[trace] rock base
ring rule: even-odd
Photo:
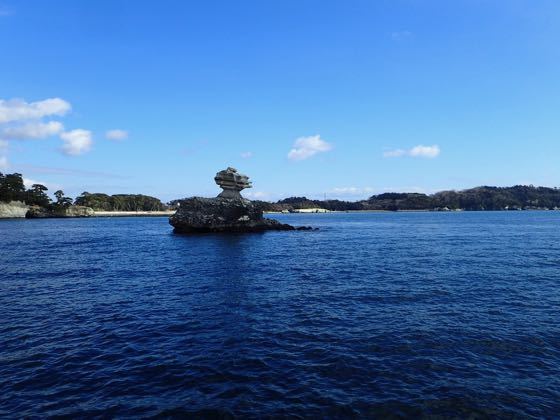
[[[214,198],[206,198],[194,197],[181,201],[178,211],[170,217],[169,222],[174,228],[175,233],[192,233],[229,232],[235,233],[260,232],[272,230],[282,231],[303,230],[314,230],[310,227],[294,227],[290,225],[281,223],[275,220],[264,218],[262,210],[249,200],[241,199],[233,199],[220,197]]]
[[[25,215],[25,217],[29,219],[44,218],[65,218],[88,217],[93,216],[94,212],[92,208],[83,206],[71,206],[64,209],[57,210],[49,209],[43,207],[37,206],[30,206],[29,209]]]

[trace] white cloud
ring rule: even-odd
[[[129,135],[128,131],[120,129],[110,129],[112,130],[108,130],[105,134],[106,139],[110,140],[119,141],[127,139]]]
[[[427,146],[419,145],[414,147],[409,151],[410,156],[415,157],[420,157],[433,158],[437,157],[440,153],[440,149],[438,145]]]
[[[359,196],[372,193],[374,189],[370,187],[362,187],[364,188],[356,187],[335,187],[337,188],[333,188],[330,192],[331,194],[340,195],[355,196]]]
[[[249,151],[245,152],[243,152],[240,154],[241,158],[246,159],[251,158],[253,155],[253,153]]]
[[[9,167],[10,166],[6,156],[0,156],[0,170],[7,170]]]
[[[69,155],[78,155],[88,152],[92,145],[92,135],[90,131],[80,129],[65,131],[62,123],[57,121],[49,121],[50,117],[63,116],[71,110],[71,104],[60,98],[51,98],[30,103],[22,99],[0,100],[0,149],[6,149],[8,145],[7,140],[41,139],[57,135],[63,140],[62,153]],[[129,134],[123,130],[111,130],[107,133],[115,139],[123,139]]]
[[[258,191],[249,191],[241,193],[244,194],[242,195],[250,199],[263,200],[264,200],[270,197],[270,194],[266,192]]]
[[[38,119],[49,116],[62,116],[71,110],[71,105],[62,99],[58,98],[50,98],[45,100],[28,103],[21,99],[0,100],[0,124],[10,122],[28,120]]]
[[[23,182],[26,189],[30,189],[31,188],[33,184],[39,184],[44,186],[48,188],[49,192],[52,193],[57,190],[62,189],[62,186],[59,184],[41,181],[23,177]]]
[[[60,122],[54,121],[50,121],[46,123],[40,122],[32,122],[21,125],[10,126],[0,129],[0,137],[12,140],[40,139],[52,136],[60,133],[64,130],[64,126]]]
[[[288,159],[296,161],[300,160],[304,160],[310,158],[318,153],[330,151],[332,149],[332,145],[321,139],[319,134],[314,136],[302,137],[295,140],[293,147],[288,154]]]
[[[92,134],[90,131],[81,129],[77,129],[61,133],[60,136],[64,143],[62,147],[62,152],[67,155],[71,155],[74,156],[83,154],[90,151],[93,142],[92,139]]]
[[[396,149],[383,152],[383,157],[389,158],[396,157],[400,157],[407,156],[412,157],[433,158],[438,157],[441,151],[438,145],[426,146],[422,145],[418,145],[408,150],[402,149]]]
[[[23,177],[23,181],[25,188],[29,189],[31,188],[33,184],[39,184],[47,186],[44,182],[31,179]]]
[[[386,151],[383,153],[383,157],[401,157],[407,155],[407,151],[402,149],[397,149],[393,150]]]

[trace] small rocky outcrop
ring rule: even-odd
[[[73,205],[67,208],[66,207],[65,217],[89,217],[93,216],[95,212],[94,211],[91,207]]]
[[[175,214],[170,217],[169,222],[174,228],[175,233],[233,232],[237,233],[252,232],[261,232],[269,230],[312,230],[311,227],[296,227],[263,217],[263,211],[257,204],[245,199],[240,195],[240,191],[251,186],[247,176],[239,173],[233,168],[229,168],[216,174],[215,180],[224,190],[217,198],[210,198],[194,197],[180,201],[179,208]]]
[[[29,219],[44,218],[65,218],[88,217],[93,216],[94,212],[92,208],[83,206],[70,206],[65,208],[59,209],[50,209],[38,206],[30,206],[29,209],[25,215],[25,217]]]

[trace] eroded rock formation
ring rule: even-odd
[[[237,199],[242,199],[240,191],[247,188],[252,188],[252,184],[249,180],[248,176],[238,173],[236,169],[229,166],[228,168],[217,173],[214,179],[215,181],[223,190],[218,196],[222,198]]]
[[[247,176],[239,173],[235,168],[230,167],[216,174],[215,181],[224,190],[217,198],[210,198],[193,197],[180,201],[179,208],[175,214],[170,217],[169,222],[174,228],[175,233],[237,232],[260,232],[270,230],[313,230],[309,227],[296,227],[263,217],[263,211],[259,206],[249,200],[243,198],[239,192],[252,186]]]

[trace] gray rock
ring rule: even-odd
[[[252,188],[252,184],[249,180],[248,176],[237,172],[236,168],[228,167],[228,168],[217,173],[215,177],[215,181],[223,190],[218,197],[234,199],[242,199],[242,198],[239,192],[246,188]]]
[[[195,197],[180,201],[180,206],[177,212],[169,218],[169,222],[177,233],[233,232],[257,232],[269,230],[296,230],[292,226],[270,219],[264,218],[262,210],[248,200],[230,199],[221,197],[209,198]]]
[[[24,218],[29,208],[25,203],[18,201],[13,201],[9,202],[0,202],[0,219],[5,218]]]
[[[235,232],[239,233],[248,232],[260,232],[270,230],[313,230],[309,227],[296,228],[290,225],[281,223],[275,220],[264,218],[262,209],[254,203],[241,197],[240,191],[252,186],[247,175],[239,174],[235,168],[230,167],[216,174],[215,181],[224,190],[217,198],[208,198],[194,197],[181,200],[177,212],[170,217],[169,222],[177,233]]]
[[[34,205],[29,207],[29,209],[26,214],[25,217],[29,219],[44,218],[48,218],[59,217],[61,216],[55,216],[53,212],[43,207]]]
[[[90,207],[84,206],[73,205],[66,208],[65,213],[65,217],[90,217],[94,215],[95,214],[94,210]]]
[[[94,212],[92,208],[84,206],[70,206],[66,208],[62,209],[48,209],[43,207],[37,206],[30,206],[29,209],[25,215],[25,217],[30,219],[43,218],[65,218],[88,217],[93,216]]]

